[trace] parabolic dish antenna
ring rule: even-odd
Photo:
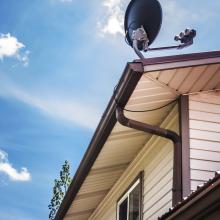
[[[157,36],[160,30],[162,22],[162,9],[160,4],[158,0],[131,0],[127,8],[125,15],[124,25],[125,31],[125,35],[127,42],[134,50],[139,57],[143,59],[144,57],[141,51],[152,51],[172,49],[182,49],[193,44],[193,40],[196,35],[196,30],[187,28],[186,30],[175,36],[174,40],[181,43],[178,45],[169,46],[154,48],[149,47]]]
[[[125,16],[124,26],[126,34],[126,39],[130,46],[133,46],[133,40],[132,38],[133,32],[139,28],[143,27],[147,34],[148,40],[148,47],[154,41],[158,34],[159,33],[162,22],[162,9],[160,3],[156,0],[132,0],[129,4],[126,11]]]

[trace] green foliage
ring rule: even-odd
[[[53,220],[55,218],[56,214],[67,191],[71,181],[70,174],[69,169],[70,171],[70,166],[68,162],[69,161],[65,161],[64,165],[62,165],[62,168],[60,172],[60,177],[59,179],[55,179],[54,184],[53,191],[53,195],[50,203],[48,207],[50,211],[49,215],[49,219]]]

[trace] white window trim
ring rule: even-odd
[[[140,182],[140,177],[129,189],[118,202],[117,205],[117,220],[119,220],[119,208],[122,203],[123,203],[126,198],[128,199],[127,203],[128,201],[127,208],[128,206],[127,211],[127,220],[129,220],[129,195],[133,190]]]

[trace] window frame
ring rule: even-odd
[[[120,206],[125,200],[127,198],[128,205],[127,208],[127,220],[128,220],[129,216],[129,195],[135,188],[139,183],[140,185],[140,193],[139,204],[140,202],[139,211],[139,220],[142,220],[143,218],[143,211],[142,213],[143,207],[143,172],[144,174],[143,170],[134,180],[119,198],[117,202],[116,209],[116,219],[119,220],[119,214]]]

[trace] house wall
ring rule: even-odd
[[[190,160],[191,186],[191,190],[195,190],[198,185],[203,183],[209,179],[214,177],[214,172],[220,170],[220,92],[215,92],[205,93],[201,93],[194,95],[189,95],[189,115],[190,123],[189,121],[190,131]]]
[[[116,207],[117,201],[140,172],[144,170],[143,197],[143,219],[145,220],[150,219],[155,220],[159,216],[160,216],[172,206],[172,187],[173,165],[173,146],[172,142],[166,139],[154,136],[148,142],[142,149],[128,167],[117,182],[110,191],[102,202],[94,212],[90,218],[90,220],[116,220]],[[178,131],[179,126],[177,106],[176,106],[164,121],[161,126],[167,128]]]

